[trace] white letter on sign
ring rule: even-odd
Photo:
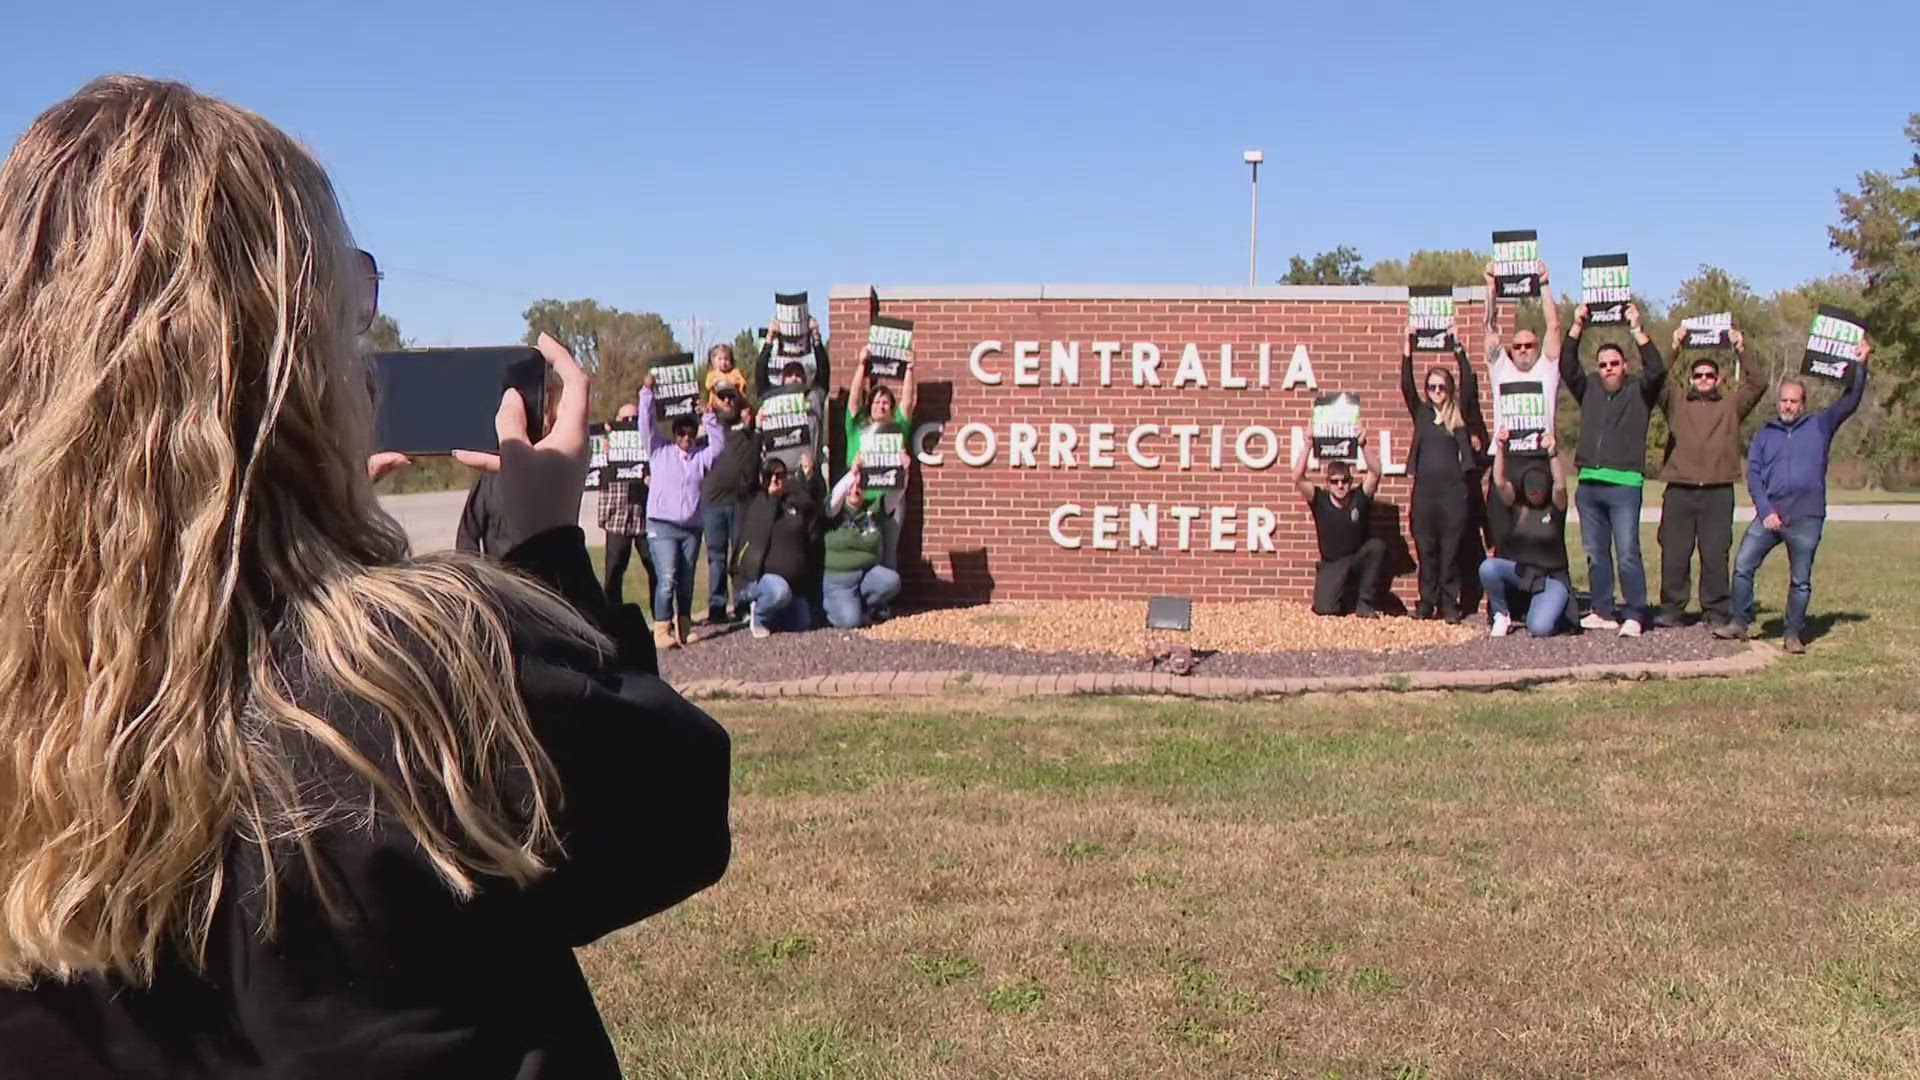
[[[1077,517],[1081,515],[1081,508],[1078,504],[1068,503],[1057,507],[1052,513],[1049,519],[1049,533],[1054,542],[1063,548],[1076,549],[1081,546],[1081,540],[1077,537],[1069,537],[1062,532],[1063,520],[1068,517]]]
[[[1379,433],[1380,472],[1382,476],[1390,476],[1405,475],[1407,468],[1406,463],[1397,463],[1393,461],[1393,452],[1391,432],[1383,428]]]
[[[1051,343],[1050,364],[1050,383],[1055,386],[1066,385],[1078,386],[1080,382],[1080,347],[1078,342],[1065,342],[1055,341]]]
[[[1233,345],[1224,343],[1220,348],[1219,383],[1223,389],[1245,389],[1249,385],[1246,377],[1233,374]]]
[[[1039,354],[1040,344],[1036,341],[1016,341],[1014,348],[1014,370],[1013,381],[1015,386],[1041,386],[1039,372]]]
[[[1060,423],[1051,423],[1049,435],[1049,466],[1056,468],[1075,468],[1075,461],[1073,455],[1078,439],[1077,433],[1071,425]]]
[[[1094,423],[1088,425],[1088,463],[1091,468],[1113,468],[1115,464],[1113,454],[1115,447],[1115,425],[1108,423]]]
[[[916,457],[921,463],[932,466],[940,466],[944,460],[944,454],[928,450],[929,437],[938,435],[944,431],[944,423],[935,421],[922,424],[915,428],[912,437],[912,441]]]
[[[1246,550],[1250,552],[1261,551],[1273,552],[1277,550],[1273,537],[1277,524],[1276,515],[1269,509],[1262,507],[1251,507],[1248,514]]]
[[[964,426],[957,435],[955,442],[955,450],[962,462],[970,466],[982,466],[991,462],[997,452],[997,441],[992,429],[983,423],[973,422]],[[984,449],[977,454],[970,453],[969,448],[970,436],[978,435],[984,440]]]
[[[1121,345],[1116,342],[1094,342],[1091,347],[1100,360],[1100,386],[1107,387],[1112,386],[1112,367],[1114,356],[1121,350]]]
[[[1111,505],[1101,505],[1096,507],[1093,514],[1092,547],[1098,550],[1117,550],[1119,546],[1118,536],[1119,524],[1119,507]]]
[[[1137,343],[1133,346],[1132,359],[1132,381],[1135,386],[1160,386],[1160,381],[1157,370],[1161,359],[1160,351],[1156,345],[1149,343]]]
[[[1192,467],[1192,458],[1193,440],[1200,430],[1198,425],[1188,424],[1184,425],[1173,425],[1170,429],[1180,442],[1180,469],[1189,471]]]
[[[1130,434],[1127,443],[1127,453],[1134,463],[1144,469],[1157,469],[1162,462],[1158,454],[1145,454],[1139,446],[1144,437],[1158,437],[1160,430],[1159,426],[1154,424],[1146,424],[1135,427]]]
[[[979,342],[970,353],[969,368],[974,377],[983,384],[994,385],[1001,383],[1003,376],[996,372],[992,373],[985,371],[981,363],[987,354],[1001,352],[1002,344],[998,339]]]
[[[1232,507],[1213,507],[1210,516],[1210,549],[1214,551],[1231,551],[1235,548],[1232,536],[1235,529],[1234,519],[1237,514]]]
[[[1170,508],[1169,512],[1179,523],[1179,530],[1178,549],[1183,551],[1190,550],[1191,529],[1192,521],[1202,513],[1201,508],[1193,506],[1175,506]]]
[[[1318,389],[1308,352],[1304,344],[1298,344],[1294,351],[1282,383],[1281,389],[1292,389],[1296,382],[1303,382],[1307,389]]]
[[[1279,452],[1279,445],[1277,437],[1272,430],[1264,426],[1256,425],[1242,428],[1236,440],[1235,453],[1242,465],[1249,469],[1262,470],[1272,466],[1277,459]],[[1256,437],[1265,441],[1265,451],[1256,458],[1249,453],[1249,445]]]
[[[1014,423],[1009,425],[1009,434],[1010,468],[1037,468],[1035,453],[1038,441],[1038,434],[1036,426],[1028,423]]]
[[[1204,388],[1208,385],[1197,345],[1189,343],[1185,348],[1172,383],[1173,387],[1178,388],[1190,384]]]
[[[1147,504],[1144,508],[1141,504],[1135,503],[1130,505],[1129,520],[1129,544],[1133,547],[1157,548],[1158,538],[1158,504]]]

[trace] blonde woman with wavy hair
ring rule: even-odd
[[[1451,335],[1456,371],[1435,364],[1427,369],[1423,387],[1416,385],[1412,354],[1413,334],[1402,338],[1400,372],[1402,397],[1413,425],[1406,468],[1413,481],[1409,522],[1417,558],[1419,597],[1415,613],[1418,619],[1444,618],[1448,623],[1459,623],[1463,618],[1461,554],[1473,517],[1472,488],[1476,486],[1480,445],[1475,432],[1481,428],[1476,377],[1461,339]]]
[[[115,76],[95,82],[35,120],[0,169],[0,551],[0,999],[0,1052],[7,1076],[617,1077],[619,1067],[571,948],[672,905],[718,879],[728,861],[726,733],[659,682],[643,616],[604,605],[577,523],[584,473],[588,377],[559,344],[540,342],[563,385],[553,433],[529,446],[520,398],[506,394],[497,418],[501,453],[461,459],[494,471],[515,546],[501,565],[459,554],[415,559],[372,493],[371,474],[405,462],[371,452],[371,405],[356,339],[372,297],[326,175],[307,153],[264,119],[176,84]]]

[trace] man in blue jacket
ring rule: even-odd
[[[1821,538],[1826,512],[1826,478],[1831,442],[1840,424],[1854,413],[1864,398],[1870,342],[1862,342],[1859,359],[1849,366],[1845,391],[1831,406],[1810,415],[1803,414],[1806,386],[1799,379],[1783,379],[1778,390],[1778,416],[1768,421],[1756,435],[1749,450],[1747,475],[1755,516],[1745,532],[1736,557],[1730,622],[1713,630],[1718,638],[1745,638],[1754,613],[1754,577],[1769,551],[1784,541],[1790,560],[1790,582],[1785,616],[1784,649],[1791,654],[1805,653],[1803,631],[1810,598],[1813,561]]]

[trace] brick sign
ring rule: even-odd
[[[1370,459],[1385,472],[1374,528],[1400,553],[1400,570],[1411,573],[1404,538],[1408,488],[1403,457],[1412,432],[1399,389],[1399,351],[1407,328],[1408,290],[1392,287],[1143,288],[1139,287],[975,287],[877,289],[883,316],[912,320],[920,401],[908,447],[914,464],[899,560],[910,598],[931,603],[1000,599],[1137,598],[1170,593],[1208,600],[1309,599],[1316,553],[1310,516],[1290,486],[1290,455],[1310,449],[1312,406],[1319,393],[1357,392]],[[869,285],[834,287],[828,312],[834,340],[865,340],[870,309]],[[1482,288],[1456,290],[1457,323],[1484,385]],[[1416,379],[1451,356],[1415,356]],[[1404,600],[1415,586],[1404,573],[1393,585]]]

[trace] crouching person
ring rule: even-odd
[[[838,628],[854,628],[865,624],[869,612],[885,609],[901,589],[901,579],[895,571],[882,565],[886,515],[881,498],[869,498],[860,485],[861,461],[858,456],[833,490],[828,506],[829,526],[825,536],[825,571],[823,577],[823,601],[829,623]]]
[[[1512,629],[1514,607],[1525,605],[1524,624],[1533,637],[1549,637],[1557,631],[1571,595],[1565,529],[1568,496],[1564,466],[1549,432],[1544,439],[1549,456],[1546,463],[1529,462],[1515,482],[1507,476],[1506,431],[1501,430],[1494,440],[1494,491],[1511,510],[1507,532],[1498,545],[1502,557],[1487,557],[1478,570],[1492,613],[1491,637],[1506,636]]]
[[[811,609],[806,599],[812,543],[819,517],[819,489],[821,482],[814,456],[809,452],[800,458],[800,477],[790,480],[787,464],[775,459],[768,460],[761,470],[761,488],[745,506],[742,514],[739,571],[749,603],[749,631],[754,638],[767,638],[774,628],[803,631],[812,625]]]
[[[1325,464],[1326,487],[1316,486],[1305,479],[1307,455],[1303,453],[1293,463],[1293,483],[1312,514],[1320,558],[1316,571],[1312,608],[1314,614],[1326,616],[1353,614],[1361,618],[1379,618],[1374,602],[1378,594],[1379,574],[1387,548],[1381,538],[1369,536],[1373,498],[1380,482],[1379,472],[1370,466],[1362,440],[1358,447],[1359,466],[1367,473],[1364,483],[1356,483],[1352,466],[1346,461],[1334,460]]]

